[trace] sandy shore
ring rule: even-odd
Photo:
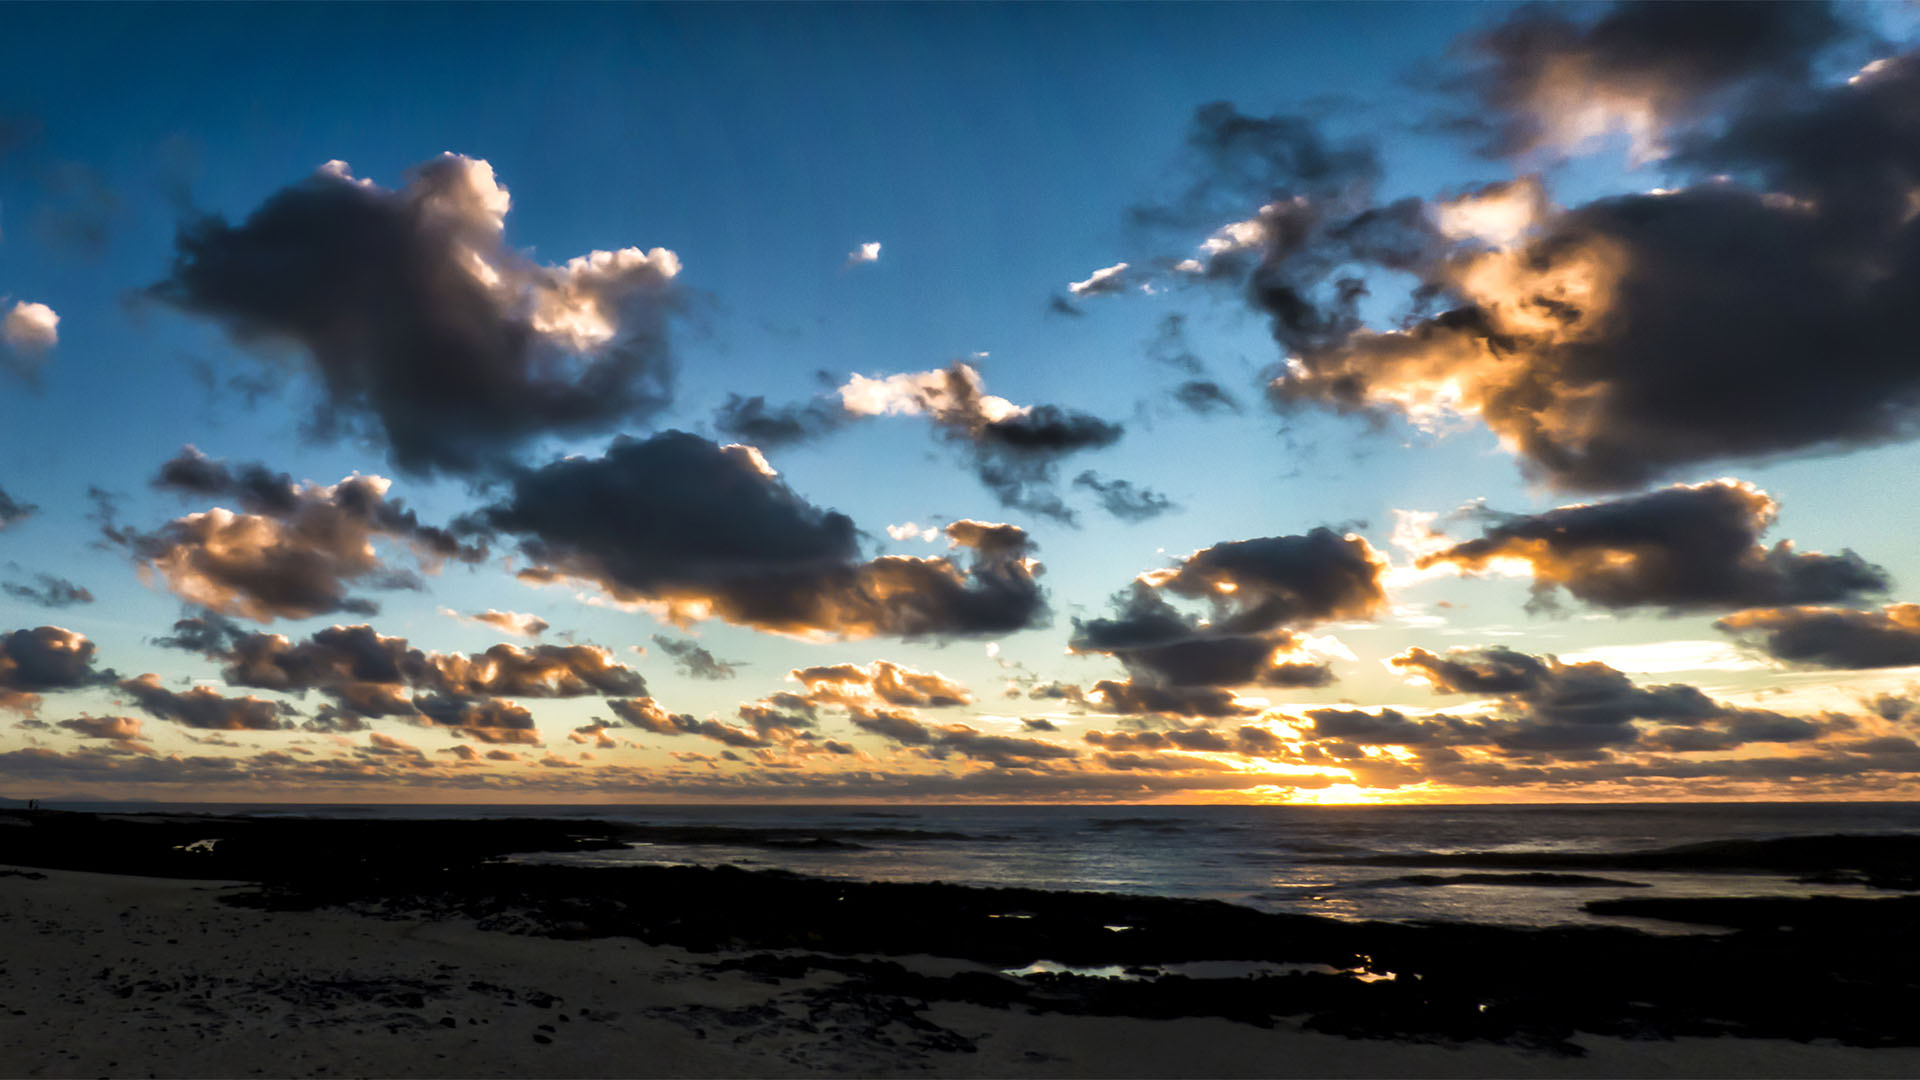
[[[779,1075],[1256,1076],[1920,1076],[1920,1049],[1872,1049],[1760,1039],[1625,1040],[1582,1036],[1586,1056],[1572,1057],[1480,1043],[1428,1044],[1348,1038],[1211,1019],[1148,1020],[1067,1015],[821,993],[843,978],[825,969],[781,979],[713,967],[727,958],[619,938],[567,941],[487,931],[464,919],[384,919],[336,910],[264,911],[220,903],[226,883],[46,870],[0,874],[0,1074],[12,1076],[772,1076]],[[908,966],[936,975],[986,968],[962,961],[907,958]]]

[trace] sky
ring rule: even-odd
[[[1913,798],[1920,773],[1920,444],[1920,25],[1909,6],[1370,5],[16,6],[0,45],[0,795],[185,801],[410,802],[1413,802]]]

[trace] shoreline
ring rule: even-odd
[[[1691,921],[1699,932],[1657,936],[1625,928],[1522,929],[1462,924],[1359,923],[1260,912],[1215,901],[929,884],[854,883],[727,867],[584,868],[498,861],[513,852],[605,849],[625,827],[575,821],[358,821],[0,812],[0,899],[7,905],[0,1038],[15,1049],[0,1071],[29,1075],[187,1074],[207,1071],[184,1034],[153,1044],[149,1062],[76,1056],[88,1036],[16,1023],[21,1000],[45,1001],[132,1031],[186,1021],[234,1040],[306,1046],[310,1065],[266,1057],[303,1075],[626,1075],[996,1073],[1023,1075],[1754,1075],[1920,1075],[1920,1022],[1909,1015],[1917,978],[1891,959],[1920,953],[1920,899],[1896,889],[1877,899],[1639,901],[1646,915]],[[1877,867],[1899,880],[1900,837],[1884,843],[1787,845],[1796,861],[1828,850],[1828,873]],[[1129,1044],[1116,1030],[1203,1031],[1220,1060],[1151,1056],[1164,1033]],[[512,1037],[494,1031],[494,1018],[534,1015],[541,994],[573,1005]],[[391,1049],[385,1058],[340,1057],[342,1024]],[[619,1063],[628,1038],[659,1046],[658,1069]],[[1039,962],[1126,976],[1010,975]],[[463,979],[434,967],[457,954],[482,975]],[[440,1059],[402,1052],[410,1031]],[[1312,1068],[1275,1070],[1279,1048]],[[249,1050],[235,1050],[227,1073],[246,1075]],[[589,970],[622,986],[581,983]],[[169,982],[168,964],[198,980]],[[335,1017],[309,1032],[301,1017]]]

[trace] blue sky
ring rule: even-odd
[[[44,303],[60,320],[51,346],[13,321],[0,383],[1,490],[36,510],[0,527],[0,633],[50,626],[92,644],[90,667],[38,682],[0,665],[0,752],[8,794],[467,800],[716,798],[1347,799],[1898,796],[1912,789],[1905,584],[1920,578],[1909,403],[1897,330],[1911,215],[1860,242],[1826,194],[1912,168],[1901,152],[1813,155],[1783,135],[1803,112],[1865,124],[1908,72],[1897,11],[1801,6],[1756,22],[1591,5],[1033,5],[20,7],[0,48],[0,309]],[[463,210],[456,243],[509,282],[486,287],[531,389],[571,379],[657,322],[647,370],[671,381],[670,403],[493,433],[485,464],[409,463],[396,417],[465,419],[378,329],[439,292],[381,294],[413,269],[345,262],[340,294],[291,295],[337,223],[259,255],[250,214],[322,189],[388,209],[429,197],[435,161],[458,191],[511,198],[502,218]],[[277,537],[295,519],[242,503],[241,485],[156,483],[186,445],[235,472],[254,462],[299,488],[377,474],[421,526],[447,527],[484,556],[423,564],[417,534],[375,527],[373,556],[328,600],[261,607],[246,591],[293,572],[285,544],[189,582],[179,523],[219,505]],[[858,536],[820,540],[883,613],[909,602],[870,592],[891,555],[984,589],[967,544],[933,530],[972,518],[1021,530],[1020,610],[919,622],[826,620],[802,633],[747,614],[749,587],[702,556],[737,543],[759,560],[840,511]],[[619,472],[615,500],[671,521],[733,475],[760,525],[790,495],[808,508],[770,536],[622,538],[528,510],[568,454],[583,463],[674,428],[698,435],[716,474]],[[363,624],[434,659],[403,710],[354,710],[346,676],[235,674],[245,638]],[[1850,311],[1821,277],[1794,292],[1703,239],[1728,202],[1818,254],[1805,264],[1893,296]],[[541,325],[574,256],[671,251],[677,273],[596,288],[608,336],[564,341]],[[518,693],[449,680],[447,664],[504,643],[563,668],[588,654],[633,673],[617,692],[566,690],[564,673]],[[922,392],[865,416],[843,387],[959,365],[1012,413],[949,413]],[[824,430],[757,446],[776,476],[735,477],[729,394],[830,417]],[[1344,275],[1370,286],[1345,330],[1276,333],[1276,281],[1331,318]],[[231,282],[189,277],[185,236],[212,218],[255,260]],[[1311,675],[1203,678],[1169,660],[1260,646]],[[1197,592],[1151,573],[1208,564],[1196,553],[1256,538],[1288,538]],[[1512,207],[1540,191],[1515,237],[1447,230],[1446,213],[1476,195]],[[1123,591],[1170,600],[1186,621],[1147,645],[1103,646],[1098,624],[1145,634]],[[1503,671],[1530,657],[1521,681],[1473,692],[1417,655]],[[1395,529],[1402,512],[1429,513],[1453,542],[1499,543],[1493,562]],[[936,700],[878,690],[880,662],[940,676]],[[1309,550],[1374,559],[1367,583],[1339,593]],[[731,678],[688,675],[654,635],[736,662]],[[1783,311],[1777,331],[1714,336],[1724,310]],[[1399,716],[1414,726],[1369,742],[1326,711]],[[704,590],[741,605],[673,623],[660,604]],[[1077,475],[1160,496],[1117,517]],[[1486,313],[1498,329],[1456,349],[1445,311]],[[550,626],[528,638],[457,615],[530,613]],[[1668,712],[1634,688],[1685,686],[1713,705]],[[863,667],[861,691],[788,674],[845,662]],[[148,672],[172,692],[219,697],[201,713],[128,685]],[[1226,158],[1203,153],[1213,102],[1238,132]],[[1560,706],[1601,691],[1619,699],[1596,729]],[[385,414],[337,381],[349,369],[392,391]],[[1236,406],[1196,410],[1173,391],[1203,380]],[[1747,530],[1755,547],[1712,547],[1698,523]],[[177,620],[197,620],[219,645],[166,643]],[[1012,463],[1028,485],[996,494],[979,473]],[[86,589],[92,601],[49,608],[49,579]],[[1254,231],[1224,255],[1202,246],[1237,221]],[[1303,147],[1347,156],[1320,177],[1301,166]],[[740,710],[786,693],[784,726]],[[1069,290],[1121,262],[1118,290]],[[1673,394],[1697,394],[1698,425],[1674,419]],[[1073,438],[1019,425],[1082,418]],[[328,355],[308,317],[348,337]],[[1258,186],[1232,180],[1232,162],[1266,169]],[[1678,292],[1659,276],[1699,254]],[[513,576],[531,564],[559,579],[540,587]],[[245,723],[223,702],[272,702]],[[1352,245],[1391,226],[1390,252]],[[1124,706],[1147,690],[1186,704]],[[310,430],[323,403],[344,429]],[[508,704],[532,721],[489,725]],[[1407,410],[1437,392],[1455,407]]]

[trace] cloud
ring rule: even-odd
[[[76,732],[83,738],[98,739],[130,744],[139,742],[142,738],[142,722],[139,718],[119,716],[82,716],[57,722],[58,726]]]
[[[538,637],[551,627],[546,620],[532,614],[488,609],[469,615],[454,613],[455,617],[487,626],[518,637]]]
[[[94,602],[94,597],[89,590],[57,576],[43,573],[36,575],[37,587],[15,582],[0,583],[0,591],[15,598],[44,607],[59,609]]]
[[[542,745],[543,740],[530,711],[512,701],[498,699],[466,700],[449,697],[415,699],[420,712],[428,724],[452,729],[459,735],[489,744]]]
[[[0,487],[0,532],[32,516],[39,509],[36,505],[19,502],[9,495],[4,489]]]
[[[1920,286],[1920,262],[1911,258],[1910,157],[1918,141],[1908,105],[1920,88],[1920,54],[1889,56],[1868,76],[1843,84],[1800,84],[1736,98],[1710,122],[1676,133],[1665,163],[1681,180],[1669,190],[1606,197],[1544,216],[1513,231],[1509,245],[1430,235],[1408,262],[1368,256],[1368,265],[1409,270],[1420,278],[1415,317],[1392,331],[1362,328],[1346,302],[1313,302],[1293,321],[1270,304],[1286,364],[1268,390],[1282,410],[1310,403],[1371,415],[1399,413],[1432,428],[1452,417],[1476,418],[1492,429],[1532,475],[1563,489],[1622,490],[1703,462],[1843,450],[1909,438],[1920,424],[1920,371],[1911,363],[1912,295]],[[1803,67],[1805,49],[1780,29],[1799,19],[1832,21],[1822,10],[1771,7],[1749,25],[1742,7],[1699,18],[1692,37],[1647,52],[1662,57],[1684,47],[1694,60],[1782,77]],[[1269,251],[1262,266],[1278,259],[1310,285],[1326,284],[1325,263]],[[1714,8],[1682,7],[1683,21]]]
[[[800,405],[769,407],[762,395],[744,396],[730,392],[727,399],[715,412],[713,422],[719,432],[754,446],[771,449],[811,441],[836,430],[851,418],[836,401],[815,401]]]
[[[1074,486],[1092,491],[1097,495],[1103,508],[1115,518],[1131,523],[1146,521],[1179,508],[1169,497],[1153,489],[1137,486],[1124,479],[1102,480],[1096,472],[1087,470],[1075,477]]]
[[[0,341],[6,345],[5,365],[17,375],[30,378],[34,374],[43,358],[58,342],[57,328],[60,318],[51,307],[41,303],[18,301],[0,322]]]
[[[1172,391],[1172,397],[1179,404],[1191,412],[1202,415],[1218,412],[1229,412],[1238,413],[1243,410],[1238,399],[1215,381],[1203,379],[1184,381]]]
[[[1128,285],[1124,276],[1129,267],[1129,263],[1122,262],[1093,271],[1086,280],[1069,283],[1068,290],[1072,296],[1081,298],[1125,291]]]
[[[504,245],[504,226],[511,199],[487,162],[449,153],[415,167],[396,191],[353,177],[344,162],[330,162],[305,180],[273,194],[236,227],[217,216],[202,216],[180,227],[172,269],[150,294],[179,309],[214,319],[244,344],[291,341],[303,347],[321,399],[314,426],[323,433],[361,425],[384,440],[403,471],[469,472],[498,465],[519,447],[544,435],[583,435],[645,417],[669,402],[674,377],[665,333],[681,263],[666,249],[595,251],[557,266],[539,264]]]
[[[1813,606],[1753,609],[1728,615],[1715,623],[1716,628],[1736,635],[1776,659],[1789,663],[1841,669],[1864,669],[1920,665],[1920,603],[1892,603],[1876,611]]]
[[[1765,710],[1741,708],[1713,700],[1695,686],[1673,683],[1640,688],[1619,671],[1599,662],[1567,663],[1495,646],[1451,651],[1444,657],[1416,647],[1389,659],[1390,665],[1428,684],[1435,693],[1491,695],[1499,700],[1499,718],[1471,720],[1442,716],[1396,726],[1457,745],[1490,744],[1512,754],[1559,756],[1589,754],[1601,750],[1652,746],[1726,750],[1745,743],[1811,740],[1827,727]],[[1310,712],[1319,734],[1333,735],[1340,727],[1318,728],[1319,714]],[[1663,724],[1651,739],[1639,721]]]
[[[1111,654],[1129,670],[1129,683],[1097,682],[1089,699],[1107,711],[1216,716],[1246,715],[1227,688],[1246,686],[1309,687],[1331,683],[1331,668],[1293,628],[1336,619],[1366,619],[1386,609],[1387,599],[1381,581],[1386,561],[1362,538],[1319,528],[1307,534],[1225,542],[1194,552],[1169,569],[1144,573],[1115,598],[1113,616],[1074,620],[1073,652]],[[1207,617],[1180,611],[1168,597],[1203,602],[1209,610]]]
[[[847,265],[851,266],[861,264],[877,262],[880,257],[882,246],[881,242],[863,242],[854,250],[848,254]]]
[[[719,660],[709,651],[692,640],[671,638],[660,634],[656,634],[651,637],[655,644],[674,659],[676,667],[683,675],[692,678],[712,680],[724,680],[735,676],[737,662]]]
[[[817,704],[856,704],[862,696],[869,695],[891,705],[913,707],[943,707],[970,704],[975,698],[964,685],[937,672],[923,672],[882,659],[873,661],[863,668],[852,664],[807,667],[790,671],[789,677],[805,685],[810,699]]]
[[[600,458],[570,458],[514,474],[510,496],[483,512],[489,526],[517,535],[539,578],[571,577],[591,582],[619,601],[646,605],[680,623],[715,617],[758,629],[811,638],[998,634],[1040,623],[1046,610],[1026,532],[1012,526],[961,520],[946,526],[948,542],[967,559],[888,556],[860,562],[855,526],[846,515],[813,507],[787,487],[750,447],[724,447],[676,430],[641,441],[621,438]]]
[[[227,698],[204,686],[196,686],[181,694],[162,685],[160,675],[149,673],[117,682],[117,687],[151,715],[192,729],[231,731],[278,731],[287,726],[281,719],[286,710],[283,704],[258,697]]]
[[[388,500],[389,480],[356,474],[330,486],[298,483],[255,464],[235,471],[189,447],[163,466],[154,484],[184,494],[233,497],[243,509],[240,513],[221,507],[179,518],[147,533],[106,526],[107,538],[127,548],[144,574],[156,574],[180,598],[218,612],[266,622],[339,612],[372,614],[378,606],[348,592],[358,582],[385,589],[418,589],[422,584],[412,572],[390,568],[379,556],[371,541],[381,537],[406,543],[422,567],[434,572],[449,558],[472,563],[485,557],[485,547],[468,545],[446,530],[424,525],[397,500]]]
[[[96,671],[93,666],[96,650],[95,644],[79,633],[56,626],[43,626],[0,634],[0,708],[31,712],[40,703],[42,693],[83,688],[111,681],[115,677],[112,671]]]
[[[749,749],[767,747],[771,741],[767,736],[751,730],[729,726],[710,719],[702,720],[687,714],[670,714],[650,697],[626,700],[608,700],[607,705],[625,724],[638,729],[664,735],[693,735],[710,739],[729,746]]]
[[[218,617],[196,617],[176,622],[173,636],[157,639],[155,644],[198,652],[222,664],[222,676],[229,685],[296,693],[317,691],[331,698],[330,719],[396,716],[417,723],[422,715],[446,726],[460,726],[435,716],[453,715],[465,702],[506,697],[546,699],[594,696],[639,696],[648,692],[644,678],[636,671],[614,661],[611,649],[589,644],[519,646],[502,643],[476,654],[427,652],[411,646],[404,638],[380,635],[368,625],[329,627],[298,643],[280,634],[247,631]]]
[[[1656,605],[1673,611],[1832,602],[1885,591],[1889,584],[1886,572],[1847,550],[1836,556],[1796,551],[1789,540],[1765,548],[1758,540],[1778,516],[1778,503],[1753,485],[1731,479],[1680,486],[1606,502],[1564,506],[1536,515],[1491,515],[1481,537],[1424,554],[1415,560],[1418,567],[1450,566],[1474,574],[1502,565],[1523,567],[1534,579],[1535,604],[1551,603],[1555,589],[1563,589],[1586,604],[1613,609]]]
[[[1124,426],[1055,405],[1022,406],[988,393],[977,370],[964,362],[943,369],[873,378],[855,374],[837,391],[843,411],[852,416],[915,415],[927,417],[945,438],[968,447],[976,474],[1004,505],[1071,523],[1076,516],[1052,490],[1055,463],[1067,454],[1110,446],[1123,436]]]
[[[1078,756],[1072,748],[1042,740],[987,734],[966,724],[928,725],[905,710],[877,708],[857,705],[850,710],[849,719],[856,727],[904,746],[920,748],[936,759],[954,755],[1004,768],[1042,768],[1046,762],[1068,760]]]
[[[1828,4],[1721,4],[1621,3],[1606,9],[1596,20],[1576,21],[1565,8],[1527,7],[1488,31],[1469,36],[1459,48],[1470,70],[1453,85],[1477,99],[1478,109],[1455,124],[1485,136],[1484,153],[1512,156],[1542,149],[1571,152],[1594,138],[1619,133],[1631,136],[1638,157],[1658,155],[1667,130],[1701,121],[1746,93],[1789,90],[1809,79],[1816,56],[1848,35],[1846,26]]]

